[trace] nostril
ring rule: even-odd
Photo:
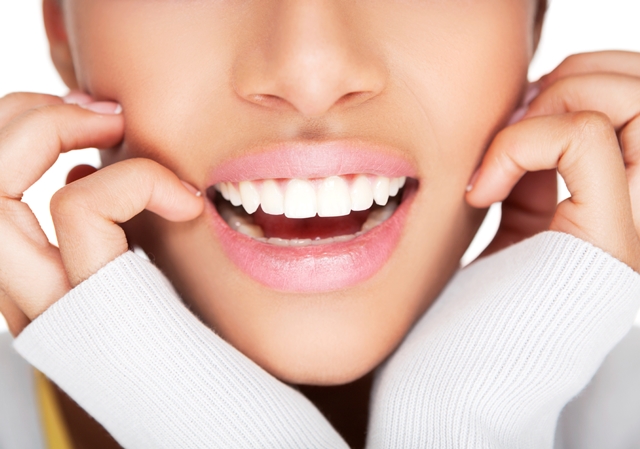
[[[362,91],[360,92],[351,92],[344,95],[339,99],[335,103],[336,106],[355,106],[362,103],[366,102],[370,98],[376,94],[371,91]]]
[[[291,103],[284,99],[276,95],[264,94],[252,94],[245,97],[250,101],[255,104],[268,108],[277,110],[296,109]]]

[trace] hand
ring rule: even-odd
[[[60,248],[50,244],[33,213],[21,199],[23,193],[50,168],[62,152],[89,147],[111,148],[123,139],[124,121],[118,104],[109,102],[95,102],[88,96],[76,93],[66,99],[79,104],[67,104],[59,97],[18,92],[0,99],[0,248],[0,311],[7,320],[11,332],[15,335],[71,289],[129,249],[125,235],[119,225],[147,209],[171,221],[187,221],[195,218],[202,212],[204,204],[196,189],[181,181],[168,169],[148,159],[129,159],[90,174],[85,167],[74,171],[72,177],[89,174],[56,192],[51,202],[51,211]]]
[[[504,200],[502,227],[487,252],[492,252],[543,230],[549,229],[572,234],[597,246],[640,271],[640,87],[640,54],[624,52],[600,52],[570,57],[554,71],[539,81],[540,94],[532,102],[522,121],[501,131],[493,141],[473,181],[473,188],[467,195],[467,201],[475,207],[487,207],[494,202]],[[572,196],[556,207],[554,178],[556,168],[563,177]],[[529,175],[518,182],[526,172],[537,172]]]

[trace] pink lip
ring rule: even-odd
[[[307,293],[333,291],[350,287],[369,279],[379,271],[389,259],[399,240],[407,218],[408,210],[417,190],[417,183],[408,181],[400,206],[388,220],[364,234],[350,241],[319,246],[297,247],[282,247],[260,242],[231,229],[219,215],[212,202],[207,202],[207,210],[211,217],[214,231],[219,238],[224,251],[233,263],[254,280],[270,288],[281,291]],[[211,174],[209,186],[220,181],[239,182],[246,180],[290,178],[312,178],[361,173],[392,177],[406,176],[416,178],[415,169],[406,159],[394,154],[394,150],[386,147],[353,141],[334,141],[326,143],[305,143],[281,144],[266,148],[259,152],[224,163]]]
[[[407,176],[416,177],[414,166],[401,156],[394,154],[394,150],[387,147],[360,141],[347,140],[318,143],[283,143],[263,148],[258,152],[228,161],[214,170],[209,179],[209,186],[221,181],[238,182],[250,180],[288,178],[318,178],[331,176],[363,173],[391,177]]]
[[[408,214],[408,210],[417,190],[416,183],[408,183],[405,188],[404,197],[399,207],[389,219],[366,233],[350,241],[320,246],[312,246],[295,248],[278,246],[260,242],[231,229],[219,215],[211,202],[207,202],[207,210],[212,218],[214,230],[220,239],[223,249],[232,262],[254,280],[270,288],[281,291],[307,293],[333,291],[353,286],[370,278],[380,270],[390,257],[398,242]]]

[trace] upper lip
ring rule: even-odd
[[[221,182],[237,182],[264,179],[299,178],[304,179],[321,178],[336,175],[361,174],[369,174],[390,177],[416,177],[416,167],[394,148],[384,145],[357,140],[336,140],[323,142],[286,142],[262,147],[246,155],[235,158],[223,163],[214,169],[209,178],[208,186]]]

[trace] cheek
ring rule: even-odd
[[[117,155],[104,155],[107,162],[135,156],[149,157],[184,175],[202,162],[202,152],[209,156],[215,148],[207,147],[232,126],[232,120],[221,112],[229,109],[233,100],[228,83],[228,72],[235,50],[229,37],[237,26],[238,15],[228,6],[222,7],[221,2],[196,2],[111,0],[107,1],[73,1],[66,16],[80,87],[97,97],[113,99],[122,103],[125,113],[126,125],[124,150]],[[194,149],[193,142],[201,144]]]
[[[405,109],[411,109],[429,132],[428,141],[438,149],[428,152],[429,160],[425,165],[437,166],[440,171],[446,167],[449,174],[458,173],[465,178],[469,173],[467,167],[475,164],[495,133],[502,127],[513,110],[523,89],[533,48],[532,2],[505,0],[460,2],[457,6],[444,5],[429,7],[406,8],[404,15],[388,13],[397,22],[387,26],[394,31],[394,39],[381,39],[380,46],[386,49],[391,65],[396,71],[393,77],[404,89]]]

